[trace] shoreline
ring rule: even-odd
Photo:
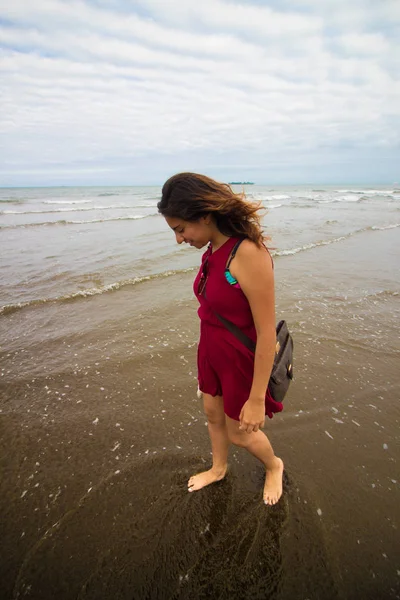
[[[125,290],[135,289],[136,286],[140,286],[158,279],[167,281],[171,278],[183,276],[187,273],[195,273],[201,260],[202,251],[196,251],[196,254],[191,255],[187,252],[175,249],[170,258],[172,263],[178,259],[183,263],[177,268],[171,268],[166,265],[165,271],[145,273],[115,281],[110,281],[100,286],[69,290],[60,295],[22,299],[18,302],[9,301],[0,306],[0,318],[5,317],[18,311],[53,303],[69,303],[104,294],[113,293]],[[370,235],[373,231],[375,236],[382,231],[394,230],[400,227],[400,223],[393,223],[382,226],[367,226],[341,235],[291,248],[281,249],[272,248],[270,252],[275,261],[279,260],[279,265],[285,264],[284,260],[290,259],[298,254],[314,252],[327,246],[346,243],[349,239],[350,245],[356,237]],[[185,252],[186,256],[182,257]]]

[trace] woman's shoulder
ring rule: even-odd
[[[247,238],[243,239],[238,248],[236,253],[237,261],[237,266],[246,266],[250,265],[254,267],[272,266],[272,259],[267,248],[264,245],[260,246],[253,241]]]
[[[253,241],[248,238],[243,238],[240,243],[237,250],[237,255],[239,256],[252,258],[258,256],[263,256],[268,254],[268,250],[264,244],[260,246]]]

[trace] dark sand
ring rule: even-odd
[[[210,454],[205,418],[196,395],[195,362],[198,331],[195,302],[191,297],[191,274],[144,283],[140,295],[135,288],[62,305],[35,308],[10,315],[2,335],[9,349],[0,355],[2,366],[1,411],[1,597],[41,599],[183,599],[187,598],[256,599],[383,599],[400,597],[398,460],[399,452],[399,382],[398,295],[352,295],[361,272],[378,271],[389,255],[383,241],[372,265],[365,248],[356,253],[354,240],[320,250],[315,263],[312,255],[277,264],[278,317],[286,317],[295,335],[296,379],[285,402],[285,411],[267,422],[266,431],[286,466],[283,498],[277,506],[267,508],[262,502],[263,469],[246,451],[231,448],[230,471],[225,481],[189,495],[185,484],[190,475],[209,464]]]

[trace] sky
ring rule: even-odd
[[[188,171],[203,173],[222,181],[253,181],[258,184],[357,183],[399,183],[400,177],[400,0],[126,0],[0,0],[0,186],[95,185],[158,185],[175,172]]]

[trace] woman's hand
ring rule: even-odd
[[[251,395],[244,405],[239,415],[240,424],[239,429],[248,433],[256,432],[265,425],[265,398],[253,398]]]

